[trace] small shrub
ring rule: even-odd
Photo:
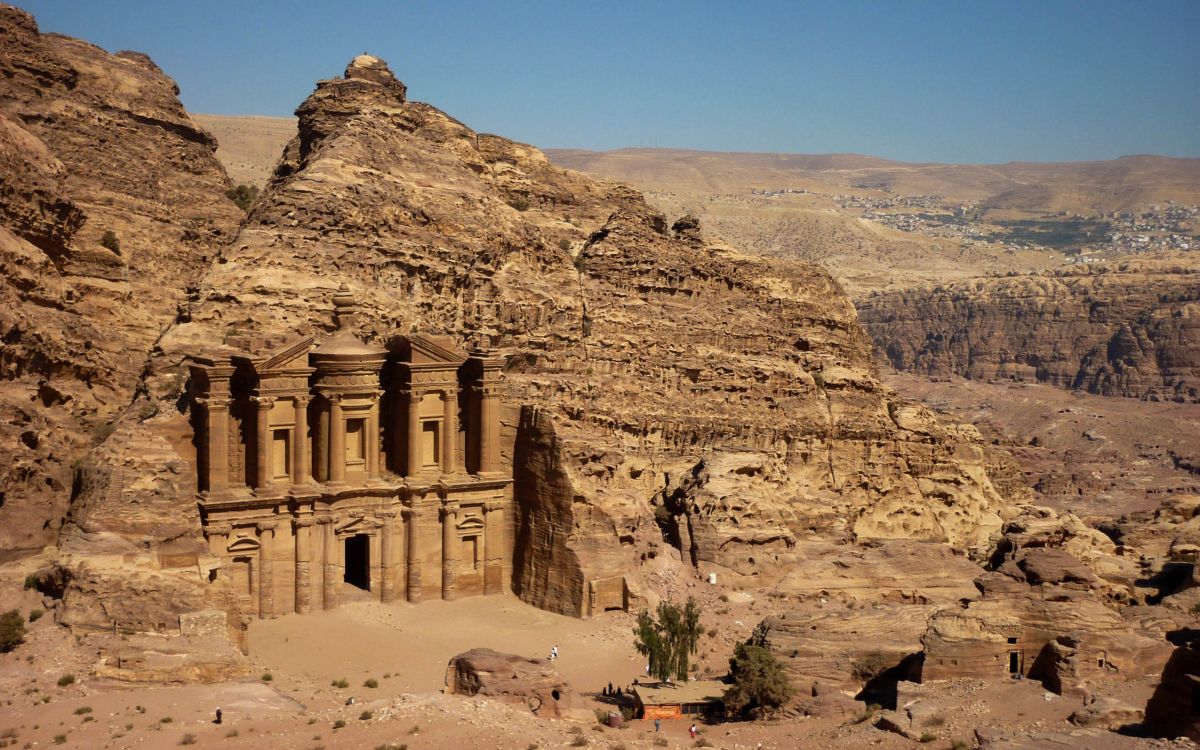
[[[273,681],[273,676],[271,672],[266,672],[261,675],[261,680],[264,682],[269,682]]]
[[[190,733],[185,733],[181,738],[178,743],[180,745],[190,745],[195,744],[197,740],[195,735]]]
[[[342,679],[334,680],[331,684],[334,688],[344,689],[349,687],[349,682],[344,678],[340,678]]]
[[[870,682],[889,668],[889,659],[879,651],[871,651],[855,660],[852,666],[852,673],[855,678],[864,683]]]
[[[83,715],[87,714],[92,713],[93,709],[89,706],[82,706],[75,709],[74,714],[77,715]]]
[[[225,735],[226,738],[236,738],[239,734],[238,730],[235,728],[227,731]]]
[[[40,609],[34,609],[29,612],[28,618],[28,622],[31,623],[35,622],[43,616],[44,612]]]
[[[655,738],[654,745],[661,747],[666,747],[669,745],[669,741],[667,739],[662,737]]]
[[[717,628],[713,627],[708,630],[707,634],[709,638],[716,638],[719,632]]]
[[[164,724],[168,724],[173,722],[173,718],[169,716],[165,716],[160,719],[158,723]]]
[[[364,687],[373,689],[378,687],[378,682],[375,678],[370,678],[365,680],[363,684]]]
[[[1193,604],[1190,610],[1193,614],[1200,614],[1200,602],[1196,602],[1198,603]]]
[[[363,721],[368,721],[373,718],[373,712],[369,710],[363,710],[359,716],[359,719]]]
[[[342,719],[338,719],[333,723],[332,728],[335,730],[343,728],[346,726],[346,722]]]
[[[712,743],[708,739],[704,738],[698,738],[693,745],[695,747],[711,747]]]
[[[570,728],[569,732],[575,734],[583,734],[584,731],[582,727],[578,725],[574,725]]]
[[[60,687],[66,687],[75,683],[76,679],[73,674],[68,673],[61,676],[57,681],[57,685]]]
[[[926,743],[934,741],[937,739],[937,735],[931,732],[926,731],[920,736],[918,741],[922,743]]]
[[[410,736],[418,734],[420,731],[420,725],[414,724],[407,732]]]
[[[575,736],[574,740],[570,744],[570,746],[575,747],[584,747],[588,745],[588,741],[586,737],[581,734]]]
[[[0,614],[0,653],[10,652],[24,641],[25,629],[25,620],[16,609]]]
[[[66,740],[66,735],[62,734],[58,734],[53,737],[54,744],[65,744]]]
[[[85,723],[87,722],[94,721],[95,720],[95,716],[91,715],[85,715],[81,722]]]
[[[509,201],[509,205],[516,210],[520,212],[526,212],[530,207],[530,202],[525,198],[521,196],[517,196]]]
[[[36,589],[38,585],[38,577],[32,574],[28,574],[24,579],[23,585],[24,589]]]
[[[950,750],[968,750],[969,745],[966,741],[957,739],[951,742]]]
[[[375,750],[407,750],[407,744],[400,744],[389,743],[376,746]]]
[[[565,252],[570,250],[571,243],[568,239],[564,238],[559,240],[558,247]]]
[[[100,243],[102,246],[119,255],[120,255],[120,243],[116,234],[111,230],[106,230],[102,236]]]
[[[257,199],[259,195],[259,190],[257,186],[245,184],[240,184],[235,187],[230,189],[225,192],[225,196],[231,200],[245,212],[249,211],[252,205]]]

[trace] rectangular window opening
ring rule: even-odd
[[[421,447],[422,465],[427,467],[440,465],[440,425],[437,421],[429,420],[422,423]]]
[[[346,460],[347,465],[364,464],[366,454],[365,441],[366,437],[365,420],[360,418],[346,420],[346,433],[345,438]]]
[[[290,477],[291,469],[291,431],[287,429],[277,429],[272,431],[272,475],[274,479],[286,479]]]

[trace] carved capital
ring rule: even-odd
[[[307,394],[293,396],[293,402],[295,407],[300,408],[305,408],[311,402],[311,396]]]
[[[397,515],[394,511],[375,511],[375,517],[379,519],[384,521],[392,519]]]
[[[461,509],[458,503],[452,503],[445,503],[440,509],[439,518],[444,521],[448,518],[454,518],[459,513]]]
[[[225,523],[220,523],[216,524],[209,524],[205,526],[205,532],[207,536],[212,536],[216,535],[223,536],[227,536],[232,533],[232,525]]]
[[[293,526],[297,529],[311,527],[317,519],[315,519],[311,516],[304,516],[293,519]]]
[[[277,521],[266,521],[257,523],[257,530],[261,533],[269,532],[274,533],[279,525]]]
[[[249,399],[254,403],[258,405],[260,409],[270,409],[275,402],[276,398],[272,396],[253,396]]]
[[[316,518],[315,522],[322,525],[329,525],[335,523],[335,518],[331,516],[322,516]]]
[[[212,396],[206,397],[197,397],[193,398],[194,403],[203,406],[210,411],[216,411],[227,410],[231,403],[231,399],[227,397]]]

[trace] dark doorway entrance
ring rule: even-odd
[[[1009,654],[1009,670],[1010,674],[1018,674],[1020,671],[1020,651],[1011,651]]]
[[[344,581],[364,590],[370,591],[370,572],[369,535],[360,534],[345,539],[345,558]]]

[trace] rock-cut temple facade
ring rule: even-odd
[[[343,288],[333,297],[337,331],[319,342],[310,337],[263,356],[193,357],[190,364],[198,464],[198,502],[205,537],[216,563],[209,578],[224,579],[244,612],[261,616],[335,608],[346,594],[374,597],[383,602],[491,594],[503,591],[510,473],[500,468],[498,379],[503,361],[482,350],[460,353],[447,339],[419,336],[402,337],[391,352],[365,344],[352,331],[358,310],[355,298]]]

